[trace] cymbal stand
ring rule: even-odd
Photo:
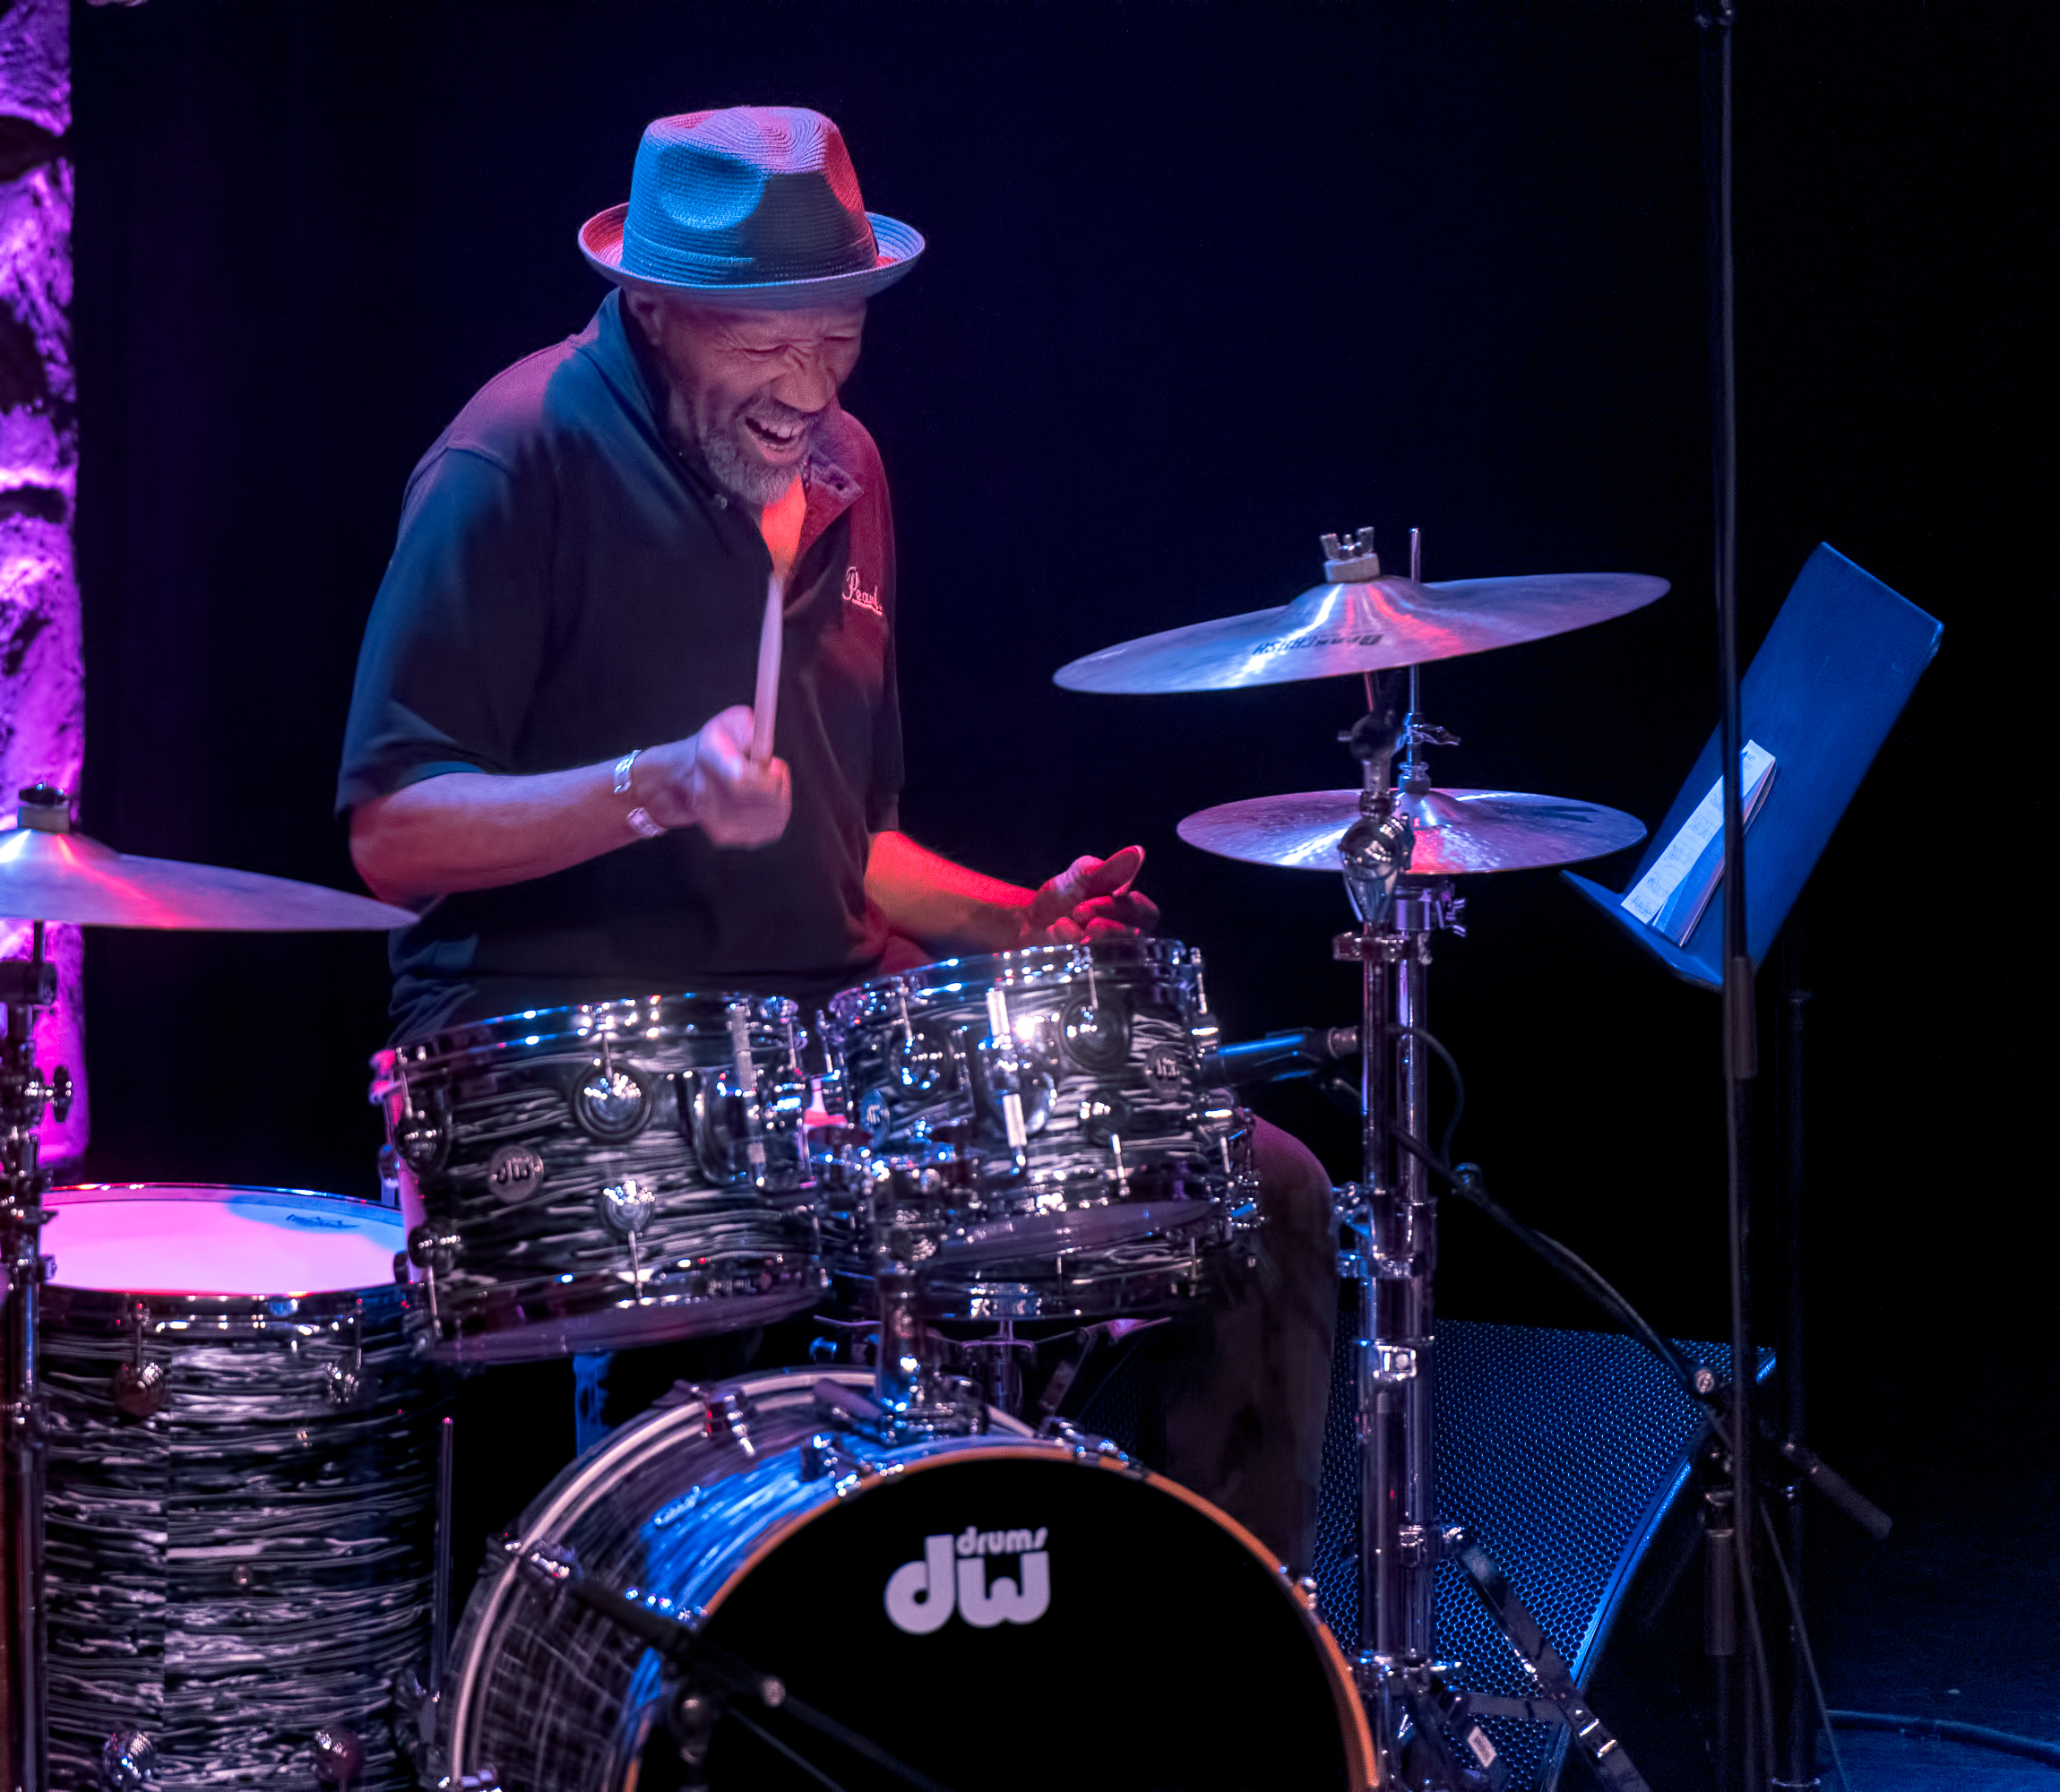
[[[1497,1713],[1564,1721],[1606,1784],[1620,1792],[1647,1792],[1628,1755],[1582,1699],[1566,1665],[1485,1551],[1464,1528],[1440,1522],[1435,1470],[1435,1279],[1437,1259],[1437,1199],[1420,1150],[1428,1131],[1427,977],[1434,933],[1461,933],[1463,905],[1448,878],[1409,876],[1415,828],[1387,781],[1396,747],[1408,742],[1403,789],[1428,788],[1429,774],[1416,748],[1442,737],[1417,719],[1418,683],[1412,668],[1410,716],[1398,716],[1388,680],[1370,681],[1370,711],[1343,737],[1365,770],[1359,816],[1340,841],[1340,859],[1360,928],[1336,937],[1332,955],[1361,966],[1362,1177],[1343,1203],[1361,1295],[1357,1357],[1357,1436],[1360,1452],[1359,1651],[1354,1666],[1386,1783],[1417,1792],[1493,1792],[1506,1772],[1478,1718]],[[1478,1697],[1447,1684],[1451,1667],[1434,1659],[1435,1572],[1446,1558],[1456,1561],[1531,1675],[1540,1697],[1519,1702]]]
[[[30,958],[0,963],[0,1002],[5,1008],[6,1035],[0,1050],[0,1248],[4,1256],[0,1349],[4,1351],[4,1397],[0,1402],[0,1525],[4,1542],[4,1574],[0,1579],[0,1649],[4,1649],[5,1719],[0,1729],[0,1784],[12,1792],[41,1792],[46,1778],[47,1703],[43,1539],[45,1415],[38,1373],[39,1304],[47,1269],[40,1251],[41,1199],[50,1177],[40,1163],[39,1128],[47,1105],[60,1121],[72,1106],[69,1072],[58,1067],[47,1081],[35,1062],[34,1026],[38,1012],[56,1001],[56,974],[45,954],[45,923],[34,922]]]
[[[1398,1073],[1404,1092],[1402,1126],[1410,1127],[1408,1092],[1425,1093],[1421,1050],[1400,1026],[1420,1024],[1428,956],[1426,920],[1437,909],[1422,890],[1402,888],[1414,838],[1410,817],[1396,808],[1388,772],[1403,733],[1389,680],[1369,681],[1371,709],[1344,738],[1364,769],[1359,815],[1339,845],[1349,892],[1362,926],[1333,942],[1333,954],[1362,967],[1362,1182],[1348,1202],[1362,1290],[1357,1357],[1357,1433],[1360,1452],[1360,1650],[1355,1666],[1387,1783],[1477,1789],[1492,1786],[1495,1751],[1459,1696],[1446,1693],[1433,1667],[1435,1572],[1441,1552],[1431,1443],[1432,1277],[1435,1267],[1435,1207],[1418,1166],[1401,1157],[1393,1142]],[[1404,1754],[1412,1729],[1421,1746]]]

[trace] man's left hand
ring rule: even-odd
[[[1151,900],[1132,887],[1145,857],[1142,847],[1130,846],[1106,859],[1082,855],[1065,871],[1039,886],[1028,908],[1019,945],[1076,943],[1099,938],[1150,933],[1157,925],[1159,913]]]

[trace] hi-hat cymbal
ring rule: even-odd
[[[1416,827],[1409,874],[1420,877],[1536,868],[1569,864],[1621,849],[1642,840],[1647,830],[1634,816],[1599,806],[1546,796],[1496,790],[1433,788],[1416,795],[1397,791],[1395,806],[1411,816]],[[1219,806],[1189,815],[1178,823],[1177,833],[1186,842],[1220,857],[1286,868],[1340,873],[1339,841],[1360,813],[1358,790],[1330,790],[1262,797]]]
[[[255,931],[385,930],[412,924],[418,917],[405,909],[325,887],[255,874],[170,860],[126,856],[78,833],[24,825],[0,833],[0,916],[51,922],[158,929]]]
[[[1385,576],[1315,586],[1289,605],[1195,624],[1112,646],[1073,661],[1054,675],[1062,688],[1108,694],[1147,694],[1230,689],[1391,668],[1452,658],[1553,635],[1621,616],[1653,601],[1670,589],[1666,580],[1642,574],[1595,573],[1478,579],[1427,583]]]

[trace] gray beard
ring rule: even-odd
[[[668,404],[668,425],[676,444],[688,457],[700,464],[717,486],[737,501],[758,511],[783,497],[799,471],[771,468],[751,459],[732,435],[719,431],[698,433],[679,398],[674,394]]]

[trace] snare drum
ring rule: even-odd
[[[48,1398],[47,1589],[52,1784],[80,1792],[138,1782],[103,1773],[104,1745],[156,1758],[154,1786],[349,1784],[366,1792],[413,1784],[392,1736],[392,1683],[427,1666],[435,1512],[434,1384],[410,1313],[417,1296],[392,1279],[401,1217],[372,1203],[297,1191],[176,1184],[57,1188],[45,1198],[56,1218],[42,1235],[58,1266],[42,1302],[41,1379]]]
[[[523,1516],[509,1561],[474,1591],[455,1645],[442,1715],[444,1784],[496,1785],[503,1792],[614,1792],[683,1781],[659,1658],[518,1559],[539,1547],[654,1611],[696,1622],[704,1639],[941,1785],[994,1792],[1039,1788],[1360,1792],[1376,1782],[1365,1719],[1339,1650],[1297,1589],[1249,1534],[1193,1495],[1082,1440],[1046,1441],[996,1412],[987,1434],[890,1449],[835,1429],[806,1371],[745,1377],[647,1414],[570,1467]],[[787,1712],[743,1699],[686,1730],[711,1792],[901,1784]]]
[[[944,1142],[979,1162],[930,1268],[925,1288],[932,1316],[948,1319],[1098,1317],[1151,1310],[1202,1292],[1212,1248],[1224,1243],[1252,1192],[1243,1120],[1227,1090],[1211,1086],[1203,1073],[1216,1042],[1203,993],[1201,953],[1171,940],[1124,936],[1083,945],[1040,947],[934,964],[866,984],[832,997],[829,1016],[852,1118],[877,1152],[918,1157]],[[866,1254],[861,1216],[836,1212],[834,1174],[826,1177],[825,1246],[840,1275],[862,1286]]]
[[[424,1277],[438,1354],[462,1362],[509,1361],[642,1345],[752,1327],[807,1309],[822,1290],[813,1215],[803,1186],[808,1081],[799,1070],[800,1035],[795,1004],[782,998],[686,995],[593,1004],[488,1019],[378,1053],[371,1097],[384,1108],[391,1144],[416,1184],[427,1220],[409,1236],[409,1255]]]

